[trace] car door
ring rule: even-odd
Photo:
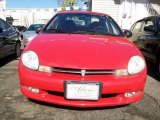
[[[5,55],[7,55],[11,54],[15,52],[15,48],[16,42],[18,39],[18,34],[14,28],[4,21],[2,19],[1,22],[3,29],[3,48],[2,46],[3,50],[4,52],[5,50]]]
[[[136,45],[140,50],[143,50],[144,44],[143,42],[140,38],[140,37],[142,34],[142,26],[144,22],[143,20],[136,22],[131,28],[132,36],[130,38]]]
[[[156,21],[155,17],[151,17],[146,19],[145,20],[142,26],[142,33],[139,39],[143,44],[144,45],[142,49],[142,51],[145,57],[146,57],[151,60],[156,61],[156,54],[157,46],[159,45],[160,41],[159,42],[160,38],[160,37],[156,32],[157,28],[156,30]],[[145,27],[148,27],[156,31],[145,31]]]
[[[1,28],[0,33],[0,58],[4,57],[6,53],[5,48],[4,50],[5,46],[5,42],[7,41],[6,38],[6,33],[4,31],[4,25],[1,19],[0,20],[0,30]],[[8,52],[8,51],[7,50],[7,52]]]

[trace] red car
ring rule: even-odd
[[[21,90],[22,93],[29,98],[50,103],[67,106],[80,107],[98,107],[113,106],[133,103],[141,99],[143,95],[144,86],[146,81],[146,77],[147,73],[145,60],[141,53],[134,44],[127,39],[132,34],[128,31],[122,32],[121,30],[112,18],[105,14],[91,12],[77,11],[59,12],[53,17],[36,38],[27,45],[22,54],[19,63],[19,74]]]

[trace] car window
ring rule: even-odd
[[[33,24],[31,25],[30,25],[27,31],[35,31],[39,28],[43,28],[44,24]]]
[[[10,25],[2,20],[0,20],[0,27],[4,30],[2,31],[6,31],[12,29]]]
[[[112,20],[114,19],[110,19],[110,23],[112,31],[115,35],[119,35],[120,33],[118,29],[117,30],[116,25],[114,21]],[[106,22],[106,25],[107,26],[110,26],[108,25],[107,24]]]
[[[144,27],[148,27],[153,28],[154,26],[153,20],[152,19],[148,19],[146,20],[145,20],[142,27],[142,28],[144,32]]]
[[[5,27],[5,31],[6,30],[12,29],[10,25],[9,24],[4,22]]]
[[[83,17],[74,16],[71,18],[68,17],[66,20],[70,20],[74,21],[74,23],[78,26],[84,26],[88,23],[86,23],[86,19],[82,16]]]
[[[1,19],[0,20],[0,28],[5,29],[5,26]]]
[[[60,18],[56,16],[55,16],[51,23],[49,24],[48,28],[51,29],[58,29],[58,23]]]
[[[89,34],[106,35],[123,36],[123,34],[119,27],[118,26],[114,21],[113,19],[107,16],[95,14],[76,13],[71,13],[65,14],[61,13],[63,14],[59,14],[53,18],[51,22],[48,24],[44,30],[44,32],[57,33],[65,33],[82,34]]]
[[[141,31],[142,21],[138,22],[133,26],[134,27],[130,29],[132,29],[132,32],[137,32]]]
[[[13,27],[18,29],[18,31],[22,31],[22,32],[27,30],[28,29],[24,26],[13,26]]]
[[[145,23],[145,27],[147,27],[152,26],[153,28],[153,24],[154,25],[152,20],[146,20]]]

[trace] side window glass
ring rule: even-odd
[[[59,17],[57,15],[52,22],[53,23],[49,23],[51,24],[46,28],[49,29],[57,29],[58,27]]]
[[[12,29],[10,25],[1,20],[0,21],[0,27],[3,28],[4,31],[8,31],[8,30]]]
[[[146,20],[144,24],[143,29],[144,31],[144,27],[154,28],[154,24],[152,20]]]
[[[0,29],[1,27],[4,31],[5,29],[5,25],[3,21],[1,19],[0,21]]]
[[[141,28],[142,22],[137,22],[133,28],[133,30],[131,31],[135,32],[139,32]]]
[[[120,33],[118,29],[117,30],[117,26],[116,26],[114,21],[112,20],[110,20],[110,24],[112,29],[112,33],[115,35],[120,35]],[[105,24],[108,26],[110,25]]]
[[[4,22],[5,29],[6,31],[11,29],[11,26],[8,24]]]

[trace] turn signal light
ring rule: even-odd
[[[139,93],[139,91],[135,92],[128,92],[123,95],[126,97],[131,97]]]

